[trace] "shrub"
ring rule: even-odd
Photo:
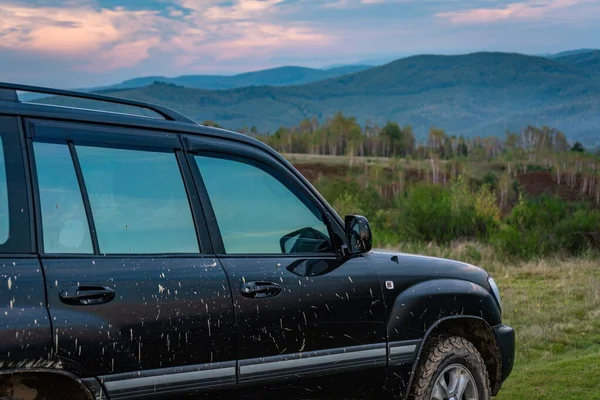
[[[555,230],[556,234],[560,239],[560,246],[568,255],[579,256],[591,251],[600,251],[600,211],[596,210],[579,209],[573,213],[570,217],[563,220],[556,226]]]
[[[489,171],[483,177],[483,183],[484,185],[488,185],[492,190],[496,189],[498,182],[498,178],[493,172]]]
[[[409,190],[405,196],[401,197],[399,207],[402,211],[399,216],[404,237],[408,240],[420,240],[429,242],[446,243],[458,239],[477,239],[485,241],[497,227],[500,220],[500,211],[496,203],[495,195],[487,185],[483,185],[474,195],[463,176],[459,176],[450,189],[436,185],[426,184],[419,184]]]
[[[579,256],[591,250],[600,250],[600,211],[590,209],[585,204],[568,203],[556,197],[543,196],[535,199],[526,199],[520,196],[517,204],[506,218],[505,223],[492,239],[494,247],[499,254],[508,258],[517,258],[526,260],[551,255]]]
[[[427,184],[420,184],[407,191],[406,195],[401,198],[399,204],[400,211],[399,216],[400,221],[399,226],[402,233],[401,236],[406,240],[411,241],[415,240],[422,241],[433,241],[446,242],[453,239],[454,233],[452,222],[448,216],[452,213],[451,208],[450,197],[448,191],[440,186]]]

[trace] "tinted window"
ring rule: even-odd
[[[225,250],[228,254],[299,253],[332,251],[326,225],[317,209],[312,210],[289,189],[272,175],[264,170],[247,163],[219,158],[196,156],[195,157],[211,201],[225,246]]]
[[[175,154],[156,152],[80,146],[76,146],[78,156],[91,205],[101,253],[112,254],[137,253],[145,254],[168,253],[199,253],[199,246],[189,203]]]
[[[7,181],[6,174],[6,168],[4,156],[4,147],[3,142],[1,137],[0,140],[0,244],[3,244],[7,242],[9,235],[9,202]]]
[[[39,191],[43,233],[43,245],[45,253],[93,253],[93,248],[83,201],[70,151],[66,144],[39,143],[35,142],[34,147],[35,160]]]

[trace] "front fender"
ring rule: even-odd
[[[481,318],[491,326],[495,326],[501,324],[501,313],[498,305],[490,292],[483,287],[472,282],[456,279],[433,279],[410,286],[401,292],[392,304],[387,321],[387,332],[390,342],[423,339],[426,332],[440,320],[457,316],[471,316]]]

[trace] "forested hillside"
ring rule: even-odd
[[[600,74],[600,50],[588,50],[590,51],[581,52],[573,54],[569,54],[555,57],[555,60],[563,63],[572,65],[577,67],[584,68],[590,71],[595,74]]]

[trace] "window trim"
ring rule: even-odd
[[[119,148],[131,150],[153,151],[178,150],[182,149],[178,134],[170,132],[117,127],[104,125],[79,123],[75,122],[62,122],[34,119],[27,119],[28,133],[33,140],[37,140],[58,142],[71,141],[79,145],[113,148]]]
[[[196,195],[194,187],[190,185],[191,172],[187,163],[183,163],[180,155],[182,148],[181,142],[177,133],[149,131],[133,129],[120,129],[105,125],[61,122],[28,119],[26,122],[27,144],[31,174],[36,221],[37,243],[38,253],[45,258],[81,258],[85,259],[102,257],[111,258],[189,258],[197,257],[212,253],[210,243],[206,242],[208,231],[201,205]],[[77,145],[128,150],[137,150],[172,154],[179,171],[189,206],[199,251],[188,253],[102,253],[99,248],[98,238],[88,193],[83,178],[83,174],[75,146]],[[43,230],[41,218],[41,208],[38,178],[33,147],[34,142],[40,142],[60,144],[69,147],[70,152],[82,197],[90,231],[94,253],[45,253],[43,247]],[[44,134],[42,130],[47,127],[52,128],[51,134]],[[146,134],[155,143],[145,143]],[[92,138],[86,129],[93,133]],[[104,134],[109,138],[106,142]]]
[[[83,205],[88,223],[88,227],[90,235],[93,252],[93,254],[100,254],[99,242],[96,227],[86,183],[83,175],[79,158],[74,142],[71,140],[67,140],[67,144],[75,172],[78,184],[82,197]]]
[[[224,140],[211,140],[195,137],[185,137],[185,141],[192,143],[192,148],[186,152],[204,207],[206,218],[209,223],[211,237],[216,255],[225,258],[296,258],[300,257],[309,258],[328,258],[341,256],[340,250],[335,238],[340,233],[335,231],[335,220],[331,217],[330,212],[298,178],[281,166],[279,162],[263,151],[253,149],[246,145],[239,145],[235,143],[228,143]],[[314,207],[320,214],[334,248],[334,252],[312,253],[236,253],[232,254],[226,253],[221,233],[209,195],[200,170],[195,160],[195,156],[223,159],[245,163],[265,171],[289,190],[308,208]],[[207,146],[202,146],[206,142]]]
[[[8,219],[9,217],[8,237],[5,243],[0,244],[0,258],[30,255],[35,252],[33,225],[30,200],[30,191],[29,178],[27,172],[26,154],[23,144],[23,133],[20,127],[20,118],[13,116],[0,116],[0,134],[3,152],[1,161],[4,165],[7,181]]]

